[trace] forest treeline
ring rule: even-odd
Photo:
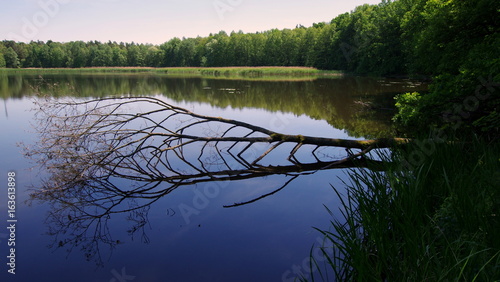
[[[432,74],[445,70],[457,70],[456,64],[473,46],[482,42],[490,35],[498,31],[498,1],[487,0],[473,1],[400,0],[396,1],[384,1],[377,5],[364,5],[357,7],[354,11],[337,16],[329,23],[315,23],[310,27],[298,26],[294,29],[272,30],[254,33],[233,32],[229,35],[224,31],[204,37],[190,38],[174,38],[160,45],[92,41],[88,42],[77,41],[64,43],[35,41],[28,43],[5,41],[0,43],[0,67],[18,68],[111,67],[125,66],[132,67],[209,67],[232,66],[306,66],[332,70],[343,70],[358,73],[373,73],[382,75],[415,73]]]
[[[471,107],[469,100],[467,118],[477,129],[489,131],[500,123],[498,89],[500,78],[500,0],[399,0],[394,1],[383,1],[377,5],[361,5],[349,13],[341,14],[329,22],[315,23],[310,27],[298,26],[294,29],[272,30],[254,33],[233,32],[229,34],[223,31],[206,37],[188,38],[174,38],[160,45],[90,41],[85,43],[81,41],[62,43],[52,41],[27,43],[8,41],[0,42],[0,67],[14,68],[105,67],[209,67],[232,66],[304,66],[362,74],[389,75],[423,75],[435,78],[429,93],[407,93],[398,97],[399,114],[394,118],[402,125],[412,127],[418,124],[425,125],[442,122],[443,118],[448,122],[465,118],[463,102],[472,95],[477,96]],[[488,93],[475,95],[481,85]]]

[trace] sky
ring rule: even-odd
[[[86,41],[96,40],[103,42],[109,41],[160,44],[174,38],[205,36],[222,30],[228,33],[242,30],[245,34],[273,29],[294,28],[298,23],[307,27],[318,22],[328,22],[339,14],[352,11],[355,7],[364,4],[379,4],[381,0],[215,0],[1,0],[0,21],[0,40],[12,40],[26,42],[33,40],[65,42],[81,40]]]

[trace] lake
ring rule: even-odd
[[[137,74],[68,74],[36,75],[0,73],[0,95],[3,104],[0,122],[3,136],[0,140],[2,160],[1,164],[0,241],[0,281],[150,281],[292,281],[300,272],[308,277],[307,265],[311,247],[321,245],[321,236],[313,227],[328,229],[331,218],[325,207],[338,212],[339,201],[332,186],[342,191],[350,169],[319,169],[304,163],[315,163],[310,148],[301,148],[296,157],[301,160],[300,168],[287,171],[274,170],[270,173],[255,172],[254,167],[245,163],[269,150],[270,144],[253,145],[248,149],[234,147],[235,152],[246,151],[239,157],[229,154],[231,145],[185,146],[182,157],[191,160],[185,163],[181,157],[159,157],[162,161],[149,166],[147,171],[134,170],[134,178],[127,174],[98,179],[103,182],[81,181],[72,193],[36,193],[33,201],[28,201],[33,193],[56,183],[64,187],[70,168],[84,166],[78,159],[65,165],[62,175],[37,164],[22,154],[50,144],[37,133],[45,131],[39,108],[34,102],[41,94],[55,98],[41,105],[47,108],[55,101],[85,102],[93,98],[118,97],[128,102],[132,97],[147,97],[203,115],[236,120],[284,134],[353,139],[365,139],[396,136],[391,124],[393,96],[398,93],[426,90],[426,84],[410,80],[360,77],[311,78],[272,80],[219,77],[211,78]],[[294,145],[284,145],[262,160],[264,166],[297,166],[297,162],[286,159]],[[143,113],[157,109],[158,104],[129,103],[122,114],[139,116]],[[346,157],[344,149],[321,148],[316,155],[325,163]],[[205,123],[195,132],[204,136],[220,135],[227,129],[213,123]],[[161,121],[168,113],[159,112],[150,120],[132,121],[122,128],[131,129],[149,128],[144,123]],[[16,211],[9,211],[7,200],[9,183],[16,182]],[[126,191],[135,191],[145,183],[149,185],[138,198],[129,197]],[[13,258],[11,247],[15,247],[15,275],[9,274],[8,260]],[[176,117],[170,127],[194,122],[190,118],[182,120]],[[166,177],[172,181],[138,178],[145,174]],[[152,147],[165,145],[160,135],[149,143]],[[239,171],[237,177],[216,174],[223,170]],[[111,203],[113,207],[96,217],[95,211]],[[123,161],[131,167],[120,167],[121,171],[133,170],[138,163]],[[186,180],[181,178],[206,171],[210,173]],[[147,162],[153,151],[149,150],[138,162]],[[105,145],[110,140],[105,133],[100,139]],[[15,215],[16,222],[8,222],[9,212]],[[166,173],[158,167],[172,168]],[[236,203],[246,203],[240,206],[228,207]],[[237,130],[234,134],[246,134]]]

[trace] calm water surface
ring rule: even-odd
[[[308,257],[311,248],[321,237],[312,227],[327,229],[330,217],[323,204],[337,211],[338,200],[331,186],[341,189],[348,170],[335,169],[318,171],[297,177],[278,193],[244,206],[228,208],[222,206],[250,200],[278,189],[291,180],[292,176],[281,174],[238,180],[201,183],[181,187],[158,199],[139,213],[117,213],[106,216],[105,224],[96,230],[95,225],[57,229],[57,218],[51,201],[35,201],[29,206],[26,201],[33,190],[42,187],[42,181],[48,177],[47,172],[23,156],[20,141],[28,147],[40,141],[32,126],[36,112],[33,102],[36,93],[43,93],[63,99],[70,97],[79,102],[90,97],[127,96],[151,96],[201,114],[240,120],[282,133],[341,138],[360,139],[394,135],[390,125],[390,107],[394,94],[425,89],[425,85],[411,81],[353,77],[333,79],[318,79],[291,81],[261,81],[226,79],[174,78],[162,76],[128,75],[0,75],[0,94],[2,98],[0,151],[2,156],[0,202],[0,281],[291,281],[301,270],[307,277],[307,270],[302,266]],[[7,257],[10,253],[7,205],[7,172],[15,172],[17,192],[15,247],[16,275],[8,274]],[[285,153],[272,156],[268,163],[287,164]],[[325,158],[341,158],[341,153],[325,150]],[[122,188],[134,185],[123,179],[117,179],[115,183]],[[87,227],[85,235],[69,244],[62,243],[75,238]],[[145,111],[141,106],[130,111]],[[302,152],[301,156],[307,159],[307,152]]]

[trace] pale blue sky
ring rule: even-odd
[[[3,0],[0,15],[0,40],[4,39],[28,42],[32,40],[50,40],[64,42],[79,40],[90,41],[88,40],[147,43],[160,44],[174,37],[188,37],[205,36],[223,30],[227,32],[236,31],[252,32],[268,30],[274,28],[293,28],[298,24],[310,26],[315,22],[329,21],[339,14],[351,11],[356,7],[365,3],[374,4],[380,3],[381,0],[224,0]]]

